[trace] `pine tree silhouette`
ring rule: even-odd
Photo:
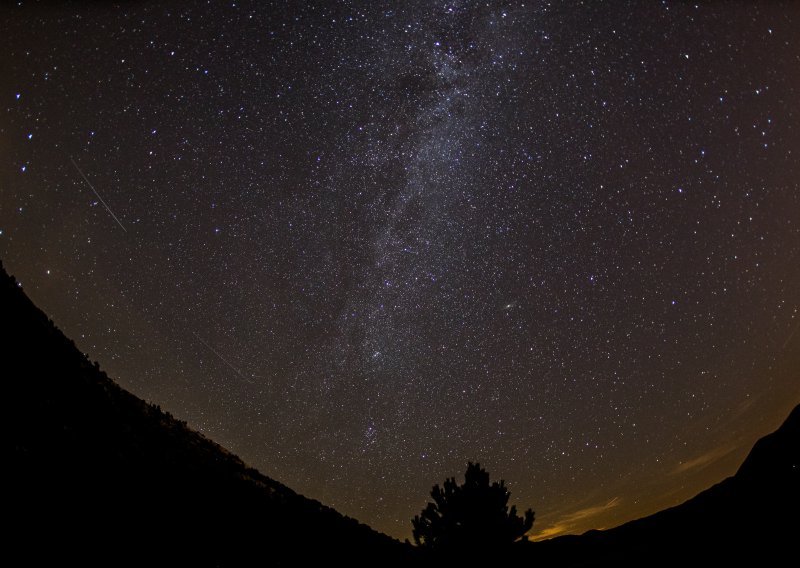
[[[468,462],[463,485],[457,485],[455,478],[447,478],[442,489],[437,483],[430,492],[433,499],[420,514],[413,519],[413,537],[417,545],[428,549],[461,553],[484,553],[504,548],[519,539],[532,528],[535,513],[529,508],[522,517],[518,516],[515,506],[507,507],[510,494],[503,480],[490,484],[488,472],[481,468],[479,463]]]

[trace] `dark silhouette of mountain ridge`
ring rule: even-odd
[[[528,555],[544,566],[659,566],[742,565],[748,563],[759,566],[788,565],[786,560],[796,556],[793,547],[800,529],[800,404],[793,409],[778,430],[758,440],[735,474],[679,505],[611,529],[590,531],[581,535],[570,535],[535,543],[527,547]]]
[[[82,354],[28,298],[0,264],[0,368],[6,409],[6,470],[11,474],[3,500],[3,510],[11,525],[3,557],[20,558],[26,566],[54,562],[83,565],[183,565],[187,566],[268,565],[299,565],[324,560],[350,565],[400,565],[415,553],[413,549],[294,491],[263,475],[177,419],[122,389]]]
[[[375,531],[263,475],[177,419],[122,389],[75,347],[28,298],[0,262],[0,378],[4,392],[6,485],[1,506],[7,520],[2,558],[15,559],[14,564],[190,566],[302,566],[316,564],[355,566],[449,565],[445,559],[424,556],[424,552]],[[682,504],[616,528],[532,543],[520,541],[501,560],[548,566],[609,566],[782,565],[795,554],[791,547],[800,532],[800,409],[797,405],[779,429],[759,440],[735,474]],[[480,558],[461,560],[459,566],[481,564]]]
[[[779,429],[758,440],[736,473],[735,478],[744,481],[778,482],[798,483],[800,472],[800,405],[797,405]],[[795,489],[800,489],[796,484]]]

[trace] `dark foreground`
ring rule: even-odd
[[[345,566],[472,565],[603,566],[740,565],[747,561],[760,566],[793,565],[780,560],[800,533],[800,407],[796,407],[782,427],[758,442],[736,474],[679,506],[617,528],[511,547],[503,557],[432,558],[300,494],[246,466],[241,460],[166,413],[122,389],[75,347],[29,299],[0,265],[0,372],[3,380],[6,423],[4,460],[8,476],[3,495],[3,513],[11,527],[4,536],[3,560],[17,559],[14,564],[39,565],[47,563],[91,565],[262,566],[341,565]]]

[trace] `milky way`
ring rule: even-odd
[[[800,161],[800,6],[794,3],[481,3],[461,2],[231,3],[199,8],[190,3],[26,7],[2,8],[0,168],[0,257],[33,298],[76,343],[127,389],[168,409],[270,476],[394,536],[405,538],[433,483],[463,471],[467,460],[477,460],[510,484],[514,501],[538,511],[534,534],[544,536],[611,525],[679,502],[734,471],[754,440],[776,426],[800,397]]]

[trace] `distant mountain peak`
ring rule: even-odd
[[[592,566],[598,567],[675,566],[739,565],[746,560],[757,566],[783,565],[782,559],[794,557],[793,545],[800,530],[800,429],[800,405],[797,405],[778,429],[757,442],[735,475],[728,478],[679,505],[611,529],[590,531],[580,536],[571,535],[533,544],[531,555],[540,565],[565,567]]]
[[[769,483],[777,477],[794,476],[796,480],[800,478],[800,438],[800,405],[796,405],[784,422],[776,431],[760,439],[755,445],[736,473],[736,478],[757,478]]]

